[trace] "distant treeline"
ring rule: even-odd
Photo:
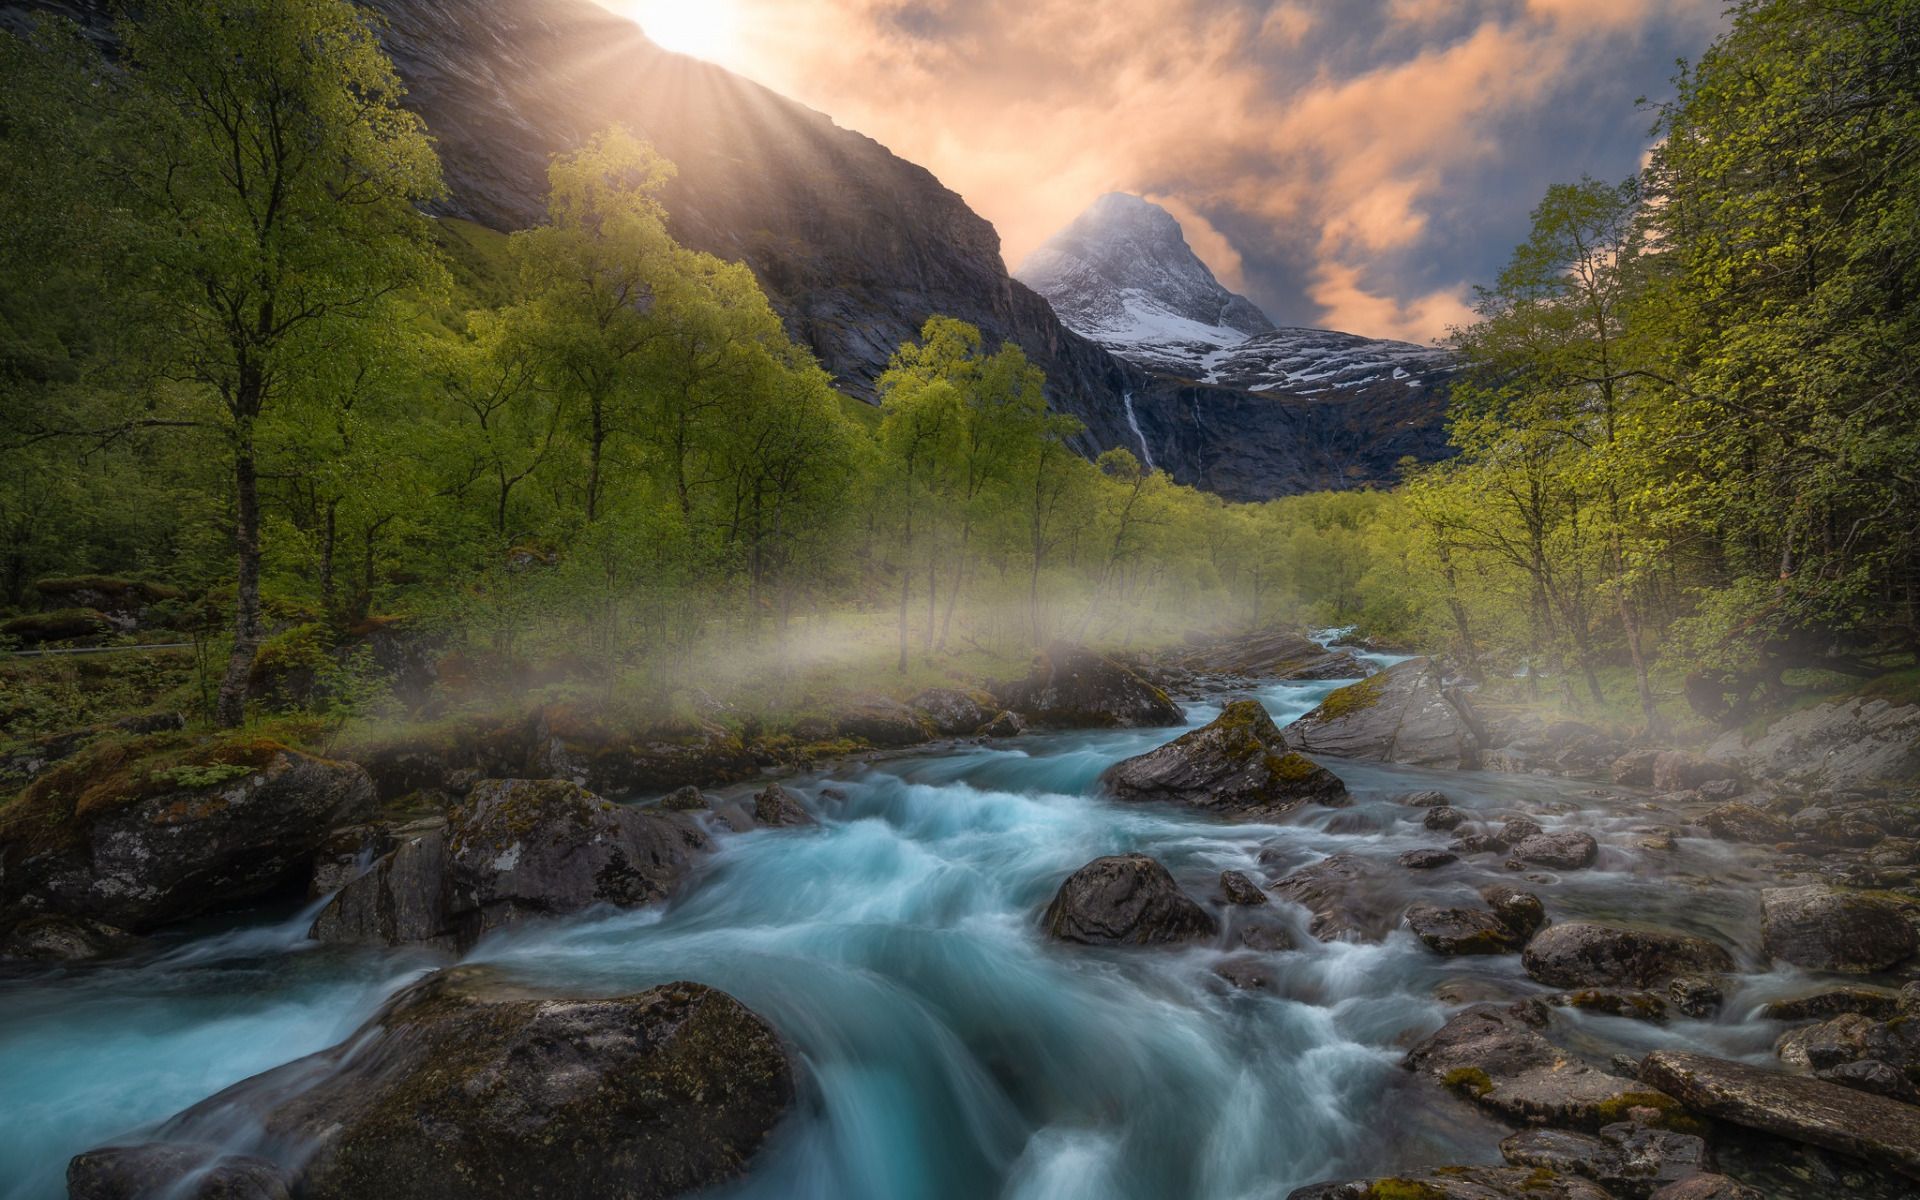
[[[205,594],[232,644],[216,716],[238,723],[261,643],[292,628],[311,639],[396,612],[439,624],[496,659],[569,659],[583,675],[641,671],[723,636],[744,647],[834,612],[885,618],[896,663],[961,646],[1012,656],[1058,635],[1119,642],[1284,619],[1357,624],[1377,636],[1449,651],[1469,672],[1539,680],[1573,707],[1599,708],[1630,687],[1648,725],[1684,679],[1697,711],[1730,716],[1802,667],[1869,675],[1913,661],[1920,625],[1920,4],[1751,0],[1658,113],[1659,148],[1644,174],[1619,186],[1586,180],[1550,190],[1529,235],[1454,341],[1470,367],[1453,396],[1454,460],[1414,470],[1400,489],[1235,506],[1178,485],[1116,448],[1092,463],[1069,451],[1079,424],[1046,408],[1041,377],[1016,346],[985,346],[974,328],[937,317],[894,358],[877,411],[847,399],[785,331],[748,270],[676,244],[658,198],[674,168],[622,129],[607,130],[552,165],[548,222],[510,236],[421,214],[443,190],[436,156],[363,12],[340,0],[156,0],[125,26],[114,62],[60,21],[0,43],[0,606],[31,607],[40,576],[111,571]]]

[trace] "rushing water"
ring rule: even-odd
[[[1616,802],[1597,808],[1577,784],[1332,763],[1356,794],[1352,809],[1308,809],[1283,826],[1239,825],[1098,798],[1095,779],[1109,764],[1169,739],[1161,730],[1047,735],[846,767],[795,783],[822,827],[729,836],[684,899],[664,909],[601,913],[516,928],[484,941],[471,955],[557,990],[614,993],[684,978],[719,985],[771,1019],[804,1061],[804,1098],[748,1179],[724,1193],[743,1198],[1270,1198],[1317,1179],[1450,1161],[1496,1161],[1499,1130],[1418,1085],[1396,1065],[1409,1042],[1439,1025],[1451,1003],[1529,989],[1515,957],[1441,960],[1400,930],[1379,945],[1319,944],[1298,931],[1299,950],[1268,956],[1269,989],[1236,990],[1215,972],[1229,949],[1093,950],[1045,942],[1035,920],[1064,875],[1098,855],[1141,849],[1164,862],[1193,896],[1212,897],[1221,869],[1277,874],[1343,850],[1382,860],[1384,886],[1444,902],[1472,902],[1473,886],[1504,875],[1497,861],[1416,874],[1391,864],[1405,850],[1444,842],[1389,796],[1434,785],[1490,817],[1522,809],[1593,830],[1606,847],[1597,866],[1541,888],[1554,917],[1633,915],[1752,946],[1756,883],[1735,850],[1687,838],[1660,873],[1625,848],[1653,814]],[[69,1155],[139,1131],[232,1081],[339,1041],[396,989],[439,962],[419,954],[338,951],[303,941],[311,910],[177,937],[144,960],[0,980],[0,1196],[13,1200],[59,1197]],[[1682,1043],[1762,1058],[1776,1028],[1746,1019],[1758,1001],[1797,985],[1790,975],[1753,976],[1718,1022],[1650,1026],[1607,1017],[1568,1017],[1577,1048],[1598,1055]],[[1308,709],[1335,684],[1273,685],[1256,693],[1282,724]],[[1217,703],[1194,703],[1190,723],[1212,719]]]

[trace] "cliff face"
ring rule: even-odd
[[[847,392],[869,400],[888,356],[932,314],[950,315],[980,326],[990,344],[1017,342],[1047,374],[1052,405],[1086,422],[1081,451],[1140,445],[1122,399],[1129,396],[1156,463],[1179,479],[1242,500],[1384,480],[1395,458],[1361,449],[1326,457],[1349,423],[1283,397],[1188,385],[1151,375],[1065,328],[1046,301],[1007,274],[994,228],[926,171],[819,113],[718,67],[666,52],[634,26],[586,0],[366,0],[388,25],[382,39],[438,143],[451,193],[444,211],[502,229],[521,228],[541,218],[548,159],[615,122],[652,141],[680,170],[666,196],[674,234],[687,244],[751,267],[797,340],[810,347]],[[101,32],[110,25],[105,0],[0,0],[0,25],[18,28],[27,12],[52,9]]]
[[[632,24],[585,0],[369,0],[389,23],[385,43],[439,144],[452,195],[448,211],[499,228],[520,228],[541,217],[547,159],[610,124],[621,123],[653,143],[680,171],[666,194],[674,234],[686,244],[751,266],[797,340],[809,346],[849,393],[868,399],[892,351],[934,313],[980,325],[990,342],[1016,341],[1047,371],[1054,404],[1089,423],[1088,449],[1119,443],[1115,362],[1064,328],[1043,301],[1006,274],[996,230],[928,172],[817,112],[722,69],[660,49]]]

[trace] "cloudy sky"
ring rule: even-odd
[[[1697,56],[1722,25],[1720,0],[601,0],[637,19],[667,45],[713,59],[817,108],[932,170],[999,228],[1010,267],[1104,191],[1129,191],[1154,198],[1182,218],[1189,240],[1228,285],[1247,293],[1278,321],[1426,341],[1463,317],[1471,284],[1488,279],[1525,231],[1528,212],[1548,183],[1585,174],[1621,179],[1642,161],[1651,117],[1636,101],[1666,96],[1676,58]]]

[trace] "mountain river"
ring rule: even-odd
[[[1393,795],[1436,786],[1477,816],[1523,811],[1593,832],[1604,846],[1598,864],[1537,886],[1554,918],[1631,917],[1754,947],[1760,878],[1731,846],[1688,837],[1656,863],[1631,849],[1634,827],[1654,818],[1618,796],[1602,805],[1589,784],[1328,761],[1355,793],[1350,809],[1307,808],[1282,825],[1227,824],[1183,812],[1102,799],[1096,779],[1109,764],[1164,743],[1176,730],[1044,734],[840,766],[792,782],[822,826],[731,835],[682,898],[667,907],[526,924],[486,939],[470,955],[558,992],[615,994],[686,978],[730,991],[781,1029],[803,1067],[802,1099],[745,1179],[719,1193],[726,1200],[1279,1198],[1306,1182],[1444,1162],[1495,1162],[1502,1129],[1399,1068],[1404,1050],[1467,1000],[1535,991],[1515,956],[1449,959],[1429,953],[1403,928],[1376,945],[1316,942],[1290,905],[1300,949],[1257,957],[1265,987],[1233,987],[1217,968],[1250,952],[1225,948],[1096,950],[1047,942],[1037,919],[1065,875],[1097,856],[1139,850],[1162,860],[1191,895],[1211,903],[1225,868],[1272,879],[1341,851],[1383,861],[1383,887],[1441,903],[1475,903],[1474,887],[1510,875],[1494,857],[1418,873],[1393,865],[1403,851],[1446,843]],[[0,978],[0,1198],[46,1200],[62,1196],[67,1158],[92,1146],[129,1139],[229,1083],[342,1040],[395,990],[445,961],[422,953],[323,948],[304,939],[311,908],[253,913],[169,936],[140,958]],[[1566,1012],[1576,1048],[1595,1058],[1682,1045],[1763,1063],[1779,1025],[1750,1019],[1760,1003],[1803,982],[1781,972],[1744,976],[1718,1019],[1658,1025]],[[1305,712],[1337,684],[1273,684],[1253,691],[1282,725]],[[1218,696],[1187,703],[1191,728],[1218,714]]]

